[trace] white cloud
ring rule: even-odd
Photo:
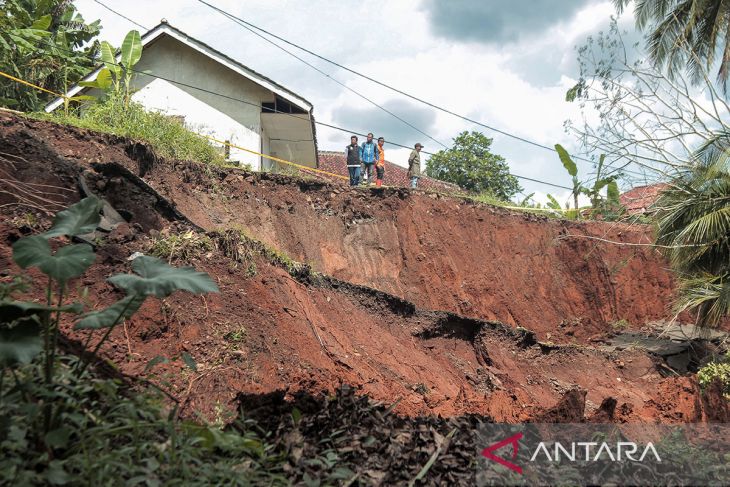
[[[377,79],[442,106],[547,146],[559,142],[571,149],[571,138],[563,132],[563,123],[578,108],[564,101],[565,91],[575,83],[574,48],[588,34],[606,26],[614,9],[609,1],[591,3],[543,31],[536,31],[507,44],[460,42],[433,35],[427,9],[420,0],[352,2],[250,0],[246,2],[231,0],[208,0],[216,5],[291,40]],[[164,17],[181,29],[297,92],[314,103],[317,120],[330,123],[337,119],[337,111],[345,107],[366,108],[369,104],[195,0],[153,2],[138,0],[115,2],[107,0],[112,7],[150,28]],[[553,153],[524,144],[437,111],[431,131],[433,137],[447,144],[462,130],[480,130],[494,138],[493,150],[506,157],[514,173],[568,185],[569,178]],[[392,92],[296,51],[303,57],[346,84],[382,104],[404,99]],[[100,18],[104,27],[103,36],[118,45],[126,32],[134,26],[110,13],[91,0],[77,0],[76,5],[88,20]],[[340,150],[346,143],[349,135],[319,126],[318,135],[321,149]],[[395,162],[404,165],[409,151],[392,148],[389,154]],[[534,191],[551,192],[557,189],[523,181],[527,193]],[[433,152],[440,148],[437,144],[415,134]],[[581,163],[581,171],[588,173],[591,165]]]

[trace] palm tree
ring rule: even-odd
[[[651,24],[647,45],[650,56],[659,67],[666,68],[670,77],[685,68],[695,83],[703,79],[705,73],[709,72],[719,55],[721,61],[716,78],[725,91],[730,71],[730,0],[635,0],[634,10],[637,27],[642,30]],[[617,9],[620,14],[631,0],[613,0]]]
[[[677,304],[677,311],[696,309],[698,326],[717,326],[730,312],[730,132],[723,132],[697,150],[693,167],[685,170],[675,178],[657,201],[658,238],[657,243],[662,246],[672,265],[680,277],[680,294]]]

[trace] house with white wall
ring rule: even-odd
[[[317,167],[317,144],[312,104],[299,95],[188,35],[164,21],[142,36],[142,57],[134,69],[132,99],[146,107],[179,118],[193,131],[257,152],[312,167]],[[263,157],[231,147],[228,156],[230,161],[249,165],[255,170],[269,170],[277,163]],[[74,96],[81,94],[100,95],[97,89],[76,85],[65,95]],[[63,106],[63,100],[58,98],[46,106],[47,113]],[[85,77],[82,81],[94,81],[102,66]]]

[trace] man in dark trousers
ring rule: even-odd
[[[409,166],[407,175],[410,180],[411,188],[416,188],[421,175],[420,166],[420,152],[423,147],[422,143],[416,143],[414,149],[411,153],[408,160]]]
[[[353,135],[351,137],[351,143],[345,149],[345,153],[349,176],[350,186],[357,186],[360,181],[360,169],[361,165],[360,152],[360,148],[358,145],[358,140],[357,136]]]
[[[378,158],[378,149],[373,139],[373,133],[368,133],[366,142],[363,143],[360,152],[360,157],[362,164],[362,175],[364,184],[373,184],[375,177],[374,165]]]

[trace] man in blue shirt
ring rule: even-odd
[[[366,142],[363,143],[360,150],[360,158],[363,165],[363,184],[373,184],[374,179],[374,166],[379,156],[379,150],[373,139],[373,133],[368,133]]]

